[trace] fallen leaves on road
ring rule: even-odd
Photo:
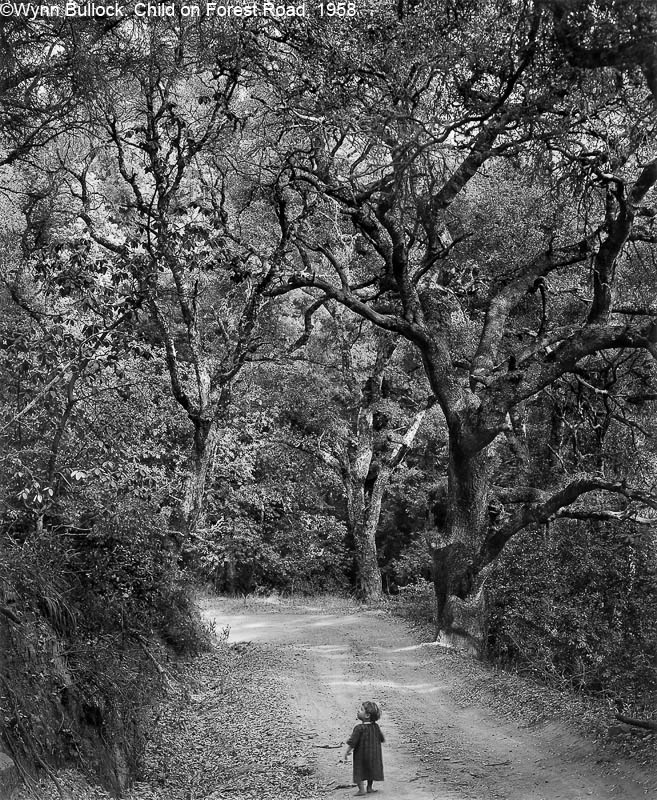
[[[298,722],[292,718],[276,677],[282,670],[281,653],[261,644],[241,643],[233,648],[223,645],[197,659],[184,669],[181,681],[158,711],[146,750],[144,773],[125,795],[125,800],[281,800],[317,800],[325,794],[316,787],[311,737],[303,735]],[[75,771],[65,771],[58,775],[67,800],[111,800],[110,795],[97,787],[92,787]],[[44,780],[34,790],[39,800],[61,800],[56,788]],[[27,800],[31,795],[24,793],[16,800]]]
[[[609,733],[609,725],[614,719],[606,699],[594,696],[580,695],[566,689],[542,684],[525,676],[502,670],[485,663],[479,662],[455,652],[443,651],[440,657],[451,660],[453,697],[464,706],[488,707],[501,716],[515,720],[521,728],[539,728],[556,722],[566,725],[588,740],[597,740],[599,745],[615,757],[630,759],[643,766],[654,764],[657,756],[657,736],[647,731],[622,731],[612,738]]]
[[[133,800],[233,800],[313,800],[319,797],[313,778],[314,768],[310,742],[299,738],[299,725],[291,716],[276,678],[281,666],[281,655],[262,645],[242,643],[232,648],[221,647],[198,659],[189,669],[190,691],[170,700],[163,709],[155,734],[148,747],[146,780],[134,786],[126,800]]]

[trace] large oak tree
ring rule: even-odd
[[[588,493],[607,493],[628,503],[654,504],[645,486],[631,484],[609,469],[573,474],[536,468],[531,459],[547,449],[526,440],[525,418],[534,401],[564,377],[589,364],[595,354],[635,349],[654,355],[657,333],[653,307],[637,301],[631,276],[640,270],[654,288],[654,275],[645,271],[652,252],[653,189],[657,176],[657,154],[653,151],[655,15],[646,4],[633,4],[633,14],[615,3],[425,3],[384,17],[376,26],[361,21],[301,38],[291,29],[290,65],[297,65],[297,93],[291,97],[289,78],[280,99],[287,119],[305,139],[288,159],[289,190],[298,206],[313,210],[295,239],[300,261],[275,293],[313,289],[318,298],[332,298],[373,324],[414,344],[450,434],[445,512],[439,515],[432,554],[440,625],[443,631],[472,634],[472,602],[487,568],[517,532],[565,512],[584,513],[577,501]],[[502,484],[496,465],[503,447],[518,457],[515,477]]]

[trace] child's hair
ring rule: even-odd
[[[375,702],[371,701],[367,701],[362,704],[365,711],[369,716],[371,722],[375,722],[380,719],[381,713],[379,707]]]

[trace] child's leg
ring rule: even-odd
[[[365,781],[361,781],[357,783],[358,791],[355,796],[362,796],[366,795],[365,786]]]
[[[367,793],[375,793],[378,791],[373,788],[373,781],[368,779],[367,784]]]

